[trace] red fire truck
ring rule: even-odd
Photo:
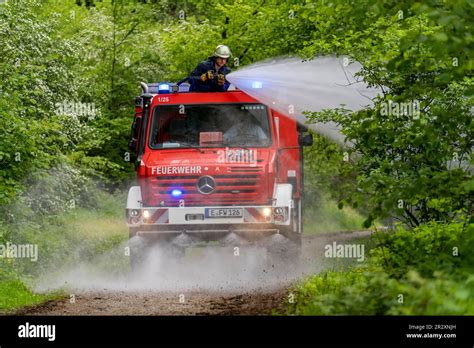
[[[294,116],[282,114],[232,86],[227,92],[205,93],[189,92],[187,83],[179,85],[168,83],[142,84],[143,93],[136,100],[136,109],[129,146],[136,156],[137,185],[130,188],[127,201],[126,219],[131,239],[135,237],[141,240],[140,247],[131,246],[132,265],[139,263],[142,248],[157,243],[165,244],[180,256],[187,247],[198,241],[217,241],[223,244],[256,244],[267,249],[270,255],[286,260],[290,257],[297,257],[300,247],[302,230],[303,146],[312,145],[312,137],[306,126],[297,123]],[[273,247],[274,235],[288,242],[282,246]],[[256,88],[262,88],[261,84],[255,83]]]

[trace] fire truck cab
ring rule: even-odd
[[[300,246],[302,230],[303,146],[312,145],[312,138],[305,126],[297,123],[294,116],[282,114],[241,91],[236,89],[225,92],[207,93],[188,92],[188,84],[179,85],[167,83],[142,84],[143,93],[137,98],[131,138],[129,146],[136,156],[137,185],[130,188],[127,201],[126,220],[130,233],[130,238],[139,237],[149,243],[165,243],[182,253],[185,248],[199,241],[217,241],[223,244],[258,244],[272,253],[272,235],[282,235],[289,243],[279,253],[285,257],[297,257]],[[132,263],[139,257],[140,250],[131,249]]]

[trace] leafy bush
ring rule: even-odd
[[[56,36],[57,17],[53,16],[47,21],[39,19],[37,12],[41,5],[38,1],[26,0],[18,0],[12,4],[8,3],[1,5],[0,22],[0,79],[0,137],[1,141],[0,162],[0,204],[8,204],[23,190],[22,181],[35,170],[47,168],[56,163],[57,159],[69,142],[59,118],[55,117],[55,105],[58,101],[75,96],[74,75],[69,67],[76,56],[73,44],[68,40]]]
[[[348,206],[341,209],[338,206],[337,202],[333,199],[332,200],[326,190],[320,190],[317,194],[311,194],[305,193],[306,201],[304,204],[303,216],[304,232],[306,235],[311,234],[358,230],[362,229],[365,218],[364,216],[354,209]]]
[[[302,7],[298,15],[315,24],[313,38],[302,51],[310,58],[318,54],[344,54],[352,57],[364,66],[359,76],[371,85],[379,87],[382,91],[373,108],[353,113],[346,110],[328,110],[308,114],[312,122],[333,121],[342,126],[343,132],[355,146],[347,151],[356,161],[357,182],[345,195],[348,202],[359,205],[366,204],[370,213],[367,226],[375,219],[395,216],[412,227],[433,220],[451,221],[461,209],[464,214],[472,210],[472,150],[474,143],[472,122],[473,92],[472,66],[473,58],[473,37],[467,24],[473,12],[468,0],[449,3],[436,1],[425,4],[411,2],[363,1],[352,4],[337,0],[330,7],[325,2]],[[397,105],[397,110],[387,111],[390,105]],[[402,105],[411,106],[412,110],[402,109]]]
[[[431,278],[435,272],[443,272],[452,276],[464,275],[469,267],[474,271],[474,256],[471,251],[474,246],[474,234],[473,225],[463,222],[444,224],[433,222],[420,226],[411,231],[400,227],[393,233],[387,234],[379,233],[373,238],[378,238],[379,246],[370,252],[374,262],[383,265],[384,271],[391,276],[398,278],[403,277],[410,269],[415,269],[421,276]]]
[[[366,265],[339,272],[329,271],[310,277],[293,288],[290,292],[296,295],[293,303],[288,302],[285,314],[310,315],[333,315],[337,314],[358,315],[458,315],[474,314],[474,263],[471,251],[474,247],[474,239],[473,226],[461,222],[449,224],[432,223],[426,226],[421,226],[411,231],[400,229],[394,233],[384,235],[380,233],[373,237],[379,242],[371,251]],[[453,246],[459,246],[459,254],[453,252]]]
[[[111,250],[118,255],[113,265],[117,266],[120,262],[125,266],[121,269],[126,269],[128,259],[124,254],[123,249],[116,247],[128,239],[128,231],[123,219],[123,206],[125,202],[125,193],[110,194],[91,187],[90,192],[94,198],[94,205],[70,207],[63,211],[58,211],[54,214],[37,214],[28,206],[16,207],[14,218],[7,224],[0,225],[0,243],[9,242],[15,244],[32,244],[38,246],[38,261],[32,262],[28,259],[0,259],[0,269],[9,274],[14,273],[20,275],[23,280],[39,276],[43,278],[66,267],[76,266],[85,261],[89,261]]]

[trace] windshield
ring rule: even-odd
[[[155,107],[153,115],[149,144],[151,148],[201,147],[258,147],[269,146],[271,141],[268,112],[266,106],[259,104],[208,104],[206,105],[167,105]]]

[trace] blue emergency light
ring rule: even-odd
[[[147,84],[148,88],[148,92],[154,94],[169,94],[174,93],[189,92],[190,86],[190,84],[185,82],[177,83],[179,84],[168,82],[159,82],[157,83],[151,83]]]
[[[183,190],[178,189],[174,189],[171,191],[171,195],[174,197],[178,197],[181,196],[183,192],[181,191]]]
[[[158,89],[158,94],[169,94],[170,92],[170,86],[169,84],[161,83],[163,84],[159,84]]]
[[[262,87],[262,82],[260,81],[253,81],[252,84],[252,88],[257,89],[261,89]]]
[[[190,84],[188,83],[181,83],[178,88],[178,92],[189,92],[190,90]]]

